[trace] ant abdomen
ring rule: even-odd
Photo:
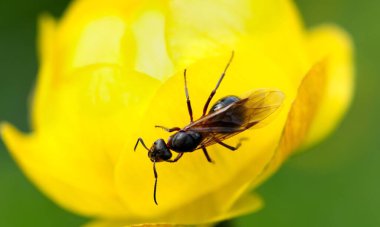
[[[191,131],[180,131],[175,134],[169,138],[168,142],[168,146],[173,150],[177,152],[191,152],[195,150],[196,148],[200,143],[202,139],[200,133]]]

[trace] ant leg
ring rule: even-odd
[[[220,141],[216,141],[217,143],[223,146],[228,149],[233,151],[237,150],[240,146],[242,144],[239,144],[235,147],[231,146]]]
[[[217,143],[233,151],[237,150],[242,144],[241,142],[244,140],[246,140],[246,138],[241,138],[236,146],[236,147],[231,146],[220,141],[217,141],[215,140]]]
[[[202,117],[205,116],[208,108],[208,106],[216,92],[216,91],[221,83],[230,64],[231,63],[234,56],[234,51],[232,51],[231,56],[222,74],[217,83],[216,87],[214,89],[211,93],[208,99],[205,104],[203,109],[203,113]]]
[[[191,104],[188,92],[187,84],[186,75],[186,68],[184,71],[184,78],[185,88],[185,92],[187,104],[189,114],[190,118],[190,123],[194,122],[193,121],[193,116]]]
[[[181,129],[179,127],[167,128],[163,126],[159,126],[157,125],[154,127],[159,128],[160,128],[168,132],[178,131]]]
[[[149,150],[145,144],[142,138],[141,137],[139,138],[138,139],[134,148],[134,151],[136,151],[136,149],[139,143],[141,143],[145,149],[149,151]]]
[[[202,149],[206,157],[207,161],[213,163],[213,162],[208,153],[206,148],[203,146],[202,145]]]
[[[226,144],[219,140],[215,138],[213,138],[215,142],[225,147],[230,150],[234,151],[238,149],[242,144],[242,141],[247,140],[247,138],[240,138],[238,143],[237,143],[236,147],[234,147],[230,145]]]
[[[171,160],[165,160],[168,162],[177,162],[183,155],[183,153],[179,153],[175,159]]]

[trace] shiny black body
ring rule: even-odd
[[[169,137],[167,144],[167,148],[176,152],[193,152],[199,145],[202,141],[202,137],[203,137],[202,133],[194,131],[191,130],[191,127],[187,127],[183,129],[182,129],[176,133]],[[227,96],[223,98],[222,98],[215,103],[210,109],[209,114],[213,113],[230,105],[235,102],[239,101],[241,99],[235,96]],[[238,128],[241,125],[237,125]]]
[[[209,114],[217,111],[227,106],[240,100],[240,98],[236,96],[230,95],[231,96],[227,96],[220,99],[210,108]]]
[[[162,160],[169,160],[172,156],[172,154],[163,139],[159,139],[154,142],[152,147],[151,148],[148,153],[148,155],[151,160],[151,161]],[[156,152],[159,151],[161,152]]]
[[[195,150],[202,140],[202,137],[200,133],[192,131],[184,131],[182,130],[176,133],[168,139],[167,147],[172,150],[178,152],[191,152]]]
[[[186,75],[186,69],[184,72],[185,90],[187,105],[190,118],[190,123],[186,126],[182,128],[177,127],[169,128],[162,126],[155,126],[170,132],[177,132],[170,136],[167,143],[162,139],[156,140],[150,149],[145,144],[142,138],[138,138],[134,150],[140,142],[148,152],[148,156],[153,163],[153,169],[155,178],[154,191],[154,201],[157,205],[156,194],[157,180],[158,176],[155,166],[156,162],[176,162],[186,153],[201,149],[209,162],[213,162],[208,153],[206,147],[217,143],[222,146],[233,151],[239,148],[240,142],[235,146],[230,146],[222,141],[242,132],[256,125],[261,121],[273,113],[281,104],[284,97],[282,92],[262,89],[251,93],[249,96],[242,99],[236,96],[230,95],[220,99],[211,107],[207,114],[209,104],[216,92],[233,58],[233,52],[231,57],[215,88],[213,89],[204,106],[202,116],[197,120],[193,122],[193,115],[189,96],[187,88]],[[179,154],[173,160],[171,150]]]

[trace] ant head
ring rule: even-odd
[[[160,139],[156,140],[148,152],[148,156],[152,162],[159,162],[169,160],[172,156],[172,154],[163,139]]]

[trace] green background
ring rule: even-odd
[[[380,31],[380,1],[369,0],[365,1],[349,0],[296,0],[307,27],[328,22],[337,23],[347,30],[353,37],[355,44],[357,76],[355,99],[351,108],[343,122],[333,135],[310,151],[294,157],[287,162],[278,173],[258,189],[259,193],[265,198],[266,206],[259,212],[220,224],[222,226],[364,226],[380,226],[380,147],[379,129],[380,101],[376,92],[380,83],[379,53]],[[36,45],[36,18],[43,12],[48,12],[59,18],[69,2],[65,0],[12,1],[0,0],[0,121],[7,120],[23,130],[28,131],[28,111],[27,100],[37,72]],[[9,155],[1,141],[0,144],[0,226],[78,226],[86,222],[86,219],[71,214],[58,207],[42,194],[25,178]]]

